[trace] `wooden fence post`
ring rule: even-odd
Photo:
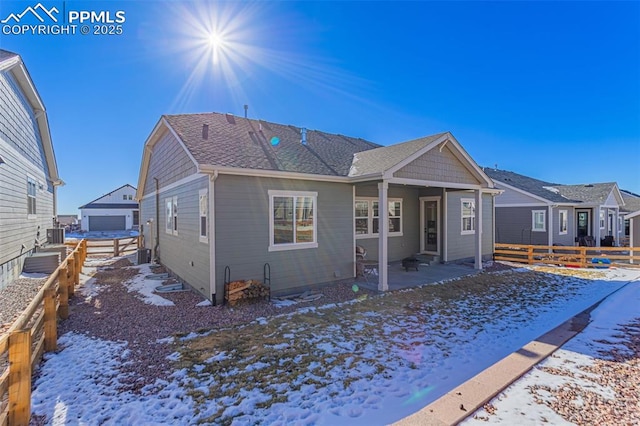
[[[580,254],[579,256],[580,264],[582,268],[586,268],[586,263],[587,254],[586,256],[587,247],[580,247]]]
[[[533,246],[528,246],[527,249],[527,256],[528,264],[533,264],[533,250],[534,250]]]
[[[46,290],[44,296],[44,307],[45,311],[44,318],[45,347],[45,351],[50,352],[56,350],[57,346],[57,318],[55,302],[56,298],[56,293],[54,289],[51,288]]]
[[[68,297],[72,297],[75,293],[74,278],[75,280],[75,263],[72,255],[72,257],[67,262],[68,277],[67,282],[67,291]]]
[[[118,257],[119,255],[119,239],[115,238],[113,241],[114,245],[114,257]]]
[[[74,284],[79,286],[80,282],[80,273],[82,269],[82,265],[80,252],[77,249],[74,253],[74,264],[75,262],[74,269],[75,274],[74,279]]]
[[[68,272],[69,264],[67,261],[67,268],[61,269],[58,276],[59,282],[60,304],[58,309],[59,313],[61,319],[67,319],[69,315],[68,300],[69,300],[68,291]]]
[[[9,337],[9,389],[8,393],[9,405],[9,411],[8,424],[13,425],[28,425],[30,420],[31,408],[30,409],[31,389],[31,334],[29,330],[19,330],[11,333]]]

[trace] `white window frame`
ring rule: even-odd
[[[28,175],[27,178],[27,219],[35,219],[37,216],[37,192],[38,184],[37,180],[33,177]],[[33,191],[30,190],[33,189]]]
[[[476,211],[475,200],[470,198],[463,198],[459,201],[461,201],[461,235],[470,235],[475,234],[476,230]],[[465,215],[464,211],[465,209],[464,207],[467,202],[471,205],[472,214]],[[471,218],[471,229],[464,229],[464,219],[468,219],[466,218]]]
[[[559,210],[559,235],[564,235],[568,234],[568,210],[564,209],[563,210]]]
[[[165,233],[173,235],[178,235],[177,221],[178,219],[178,206],[177,195],[172,197],[165,198],[165,212],[166,216],[165,225]]]
[[[127,200],[127,194],[123,194],[123,200]]]
[[[531,228],[532,232],[546,232],[546,210],[532,210],[532,226]],[[537,228],[536,225],[537,225],[536,218],[537,215],[542,215],[542,228]]]
[[[208,227],[209,223],[208,212],[208,189],[200,189],[199,192],[199,219],[198,223],[199,229],[199,241],[203,243],[208,243]],[[204,229],[202,221],[204,217]]]
[[[317,231],[318,227],[317,204],[317,192],[303,191],[268,190],[269,202],[269,244],[268,251],[281,251],[318,248]],[[293,229],[294,235],[294,242],[290,243],[284,243],[276,244],[274,230],[274,197],[288,197],[293,198],[293,211],[296,212],[296,197],[307,197],[312,198],[313,206],[312,210],[313,220],[313,241],[300,243],[295,242],[295,235],[296,231],[295,220]]]
[[[604,229],[606,225],[605,217],[605,213],[604,209],[600,209],[599,212],[599,219],[600,229]]]
[[[367,202],[368,212],[367,217],[367,233],[363,234],[355,234],[356,239],[373,238],[378,238],[380,232],[373,232],[373,223],[376,218],[379,220],[379,199],[376,197],[356,197],[355,202],[361,202]],[[400,202],[400,212],[399,216],[393,216],[389,215],[389,219],[399,219],[399,231],[389,232],[388,237],[394,237],[403,236],[403,200],[400,198],[388,198],[388,203],[393,203]],[[374,216],[374,203],[378,203],[378,216]],[[356,216],[355,219],[361,219],[366,218],[363,216]],[[353,206],[355,217],[355,203]],[[355,231],[355,220],[354,222],[354,233]]]

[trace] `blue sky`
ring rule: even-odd
[[[79,206],[126,183],[136,186],[144,142],[161,115],[213,111],[243,115],[243,104],[249,104],[249,117],[364,138],[385,145],[450,130],[480,166],[493,166],[557,183],[619,182],[620,187],[640,194],[640,2],[173,2],[115,1],[42,1],[43,6],[66,11],[108,11],[113,20],[117,11],[125,11],[121,35],[79,34],[59,35],[0,34],[0,47],[21,54],[46,106],[60,174],[67,185],[59,189],[59,214],[76,213]],[[0,20],[39,2],[1,1]]]

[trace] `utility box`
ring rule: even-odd
[[[65,232],[64,228],[51,228],[46,230],[47,242],[47,243],[52,244],[64,244],[65,240]]]
[[[150,263],[151,261],[151,249],[145,248],[139,248],[137,252],[138,256],[136,257],[138,258],[137,262],[140,266],[140,264]]]

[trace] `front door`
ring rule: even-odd
[[[433,254],[440,254],[440,211],[439,207],[440,203],[440,197],[425,197],[421,199],[421,221],[422,227],[421,252]]]
[[[577,211],[577,237],[585,237],[590,235],[590,224],[589,211],[586,211]]]

